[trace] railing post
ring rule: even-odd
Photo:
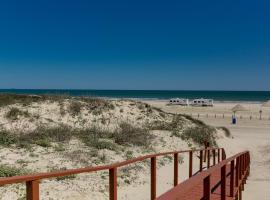
[[[226,165],[224,165],[221,169],[221,200],[226,200]]]
[[[200,172],[202,172],[203,168],[203,151],[200,151]]]
[[[117,168],[111,168],[109,171],[109,194],[110,198],[108,199],[113,200],[117,200]]]
[[[207,149],[205,147],[204,154],[204,162],[208,161],[207,160]]]
[[[239,183],[239,159],[237,156],[236,163],[236,173],[235,182],[235,186],[238,187]]]
[[[207,168],[210,168],[210,150],[207,150]]]
[[[220,161],[220,149],[218,149],[218,164]]]
[[[233,160],[231,161],[231,165],[230,174],[231,172],[230,177],[230,196],[233,197],[234,195],[234,176],[235,170],[234,172],[235,165],[235,161]]]
[[[241,184],[239,187],[239,200],[242,200],[242,193]]]
[[[215,148],[213,151],[212,149],[213,157],[213,165],[216,165],[216,157],[215,152],[216,154]]]
[[[208,176],[205,178],[204,177],[203,186],[203,200],[210,200],[211,196],[210,198],[211,194],[210,181],[210,175]]]
[[[240,159],[240,180],[242,180],[243,168],[243,158],[241,154]]]
[[[156,157],[152,157],[151,160],[151,200],[155,200],[156,198]]]
[[[39,200],[39,180],[32,180],[34,181],[30,181],[26,182],[26,199],[29,200]]]
[[[226,158],[226,154],[224,149],[222,149],[222,160],[225,160]]]
[[[178,184],[178,153],[175,153],[174,156],[174,186],[177,186]]]
[[[242,158],[242,176],[244,176],[245,172],[245,158],[243,153]]]
[[[193,173],[193,153],[191,150],[189,153],[189,177],[192,177]]]

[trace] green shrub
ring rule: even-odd
[[[55,151],[62,152],[60,151],[65,151],[65,149],[63,145],[64,144],[59,143],[61,144],[59,144],[55,146],[54,147]]]
[[[51,146],[51,142],[61,142],[70,141],[70,140],[72,137],[72,132],[71,128],[67,126],[61,125],[62,126],[52,127],[47,128],[42,126],[41,126],[29,133],[19,135],[18,144],[23,147],[24,145],[35,144],[39,145],[43,147],[49,147]]]
[[[123,122],[119,124],[119,130],[114,133],[114,136],[113,134],[116,143],[122,145],[130,145],[130,144],[138,146],[148,146],[150,143],[153,136],[150,134],[149,129],[137,127],[134,126],[129,123],[125,122]]]
[[[9,177],[23,175],[29,174],[30,172],[29,170],[21,169],[23,168],[18,168],[4,164],[0,164],[0,177]]]
[[[109,140],[104,139],[100,139],[92,146],[98,149],[105,149],[112,150],[116,151],[118,148],[118,146],[113,142]]]
[[[125,153],[125,157],[128,159],[132,159],[134,156],[133,157],[133,152],[129,150]]]
[[[215,135],[216,133],[216,129],[212,127],[208,126],[198,126],[194,127],[191,127],[183,131],[183,132],[180,136],[182,140],[191,140],[195,143],[200,145],[204,145],[204,142],[207,141],[210,143],[210,146],[217,146],[215,138],[216,139]]]
[[[20,103],[25,105],[29,105],[30,103],[39,101],[41,97],[40,96],[32,95],[25,95],[13,94],[9,94],[5,93],[7,94],[0,94],[0,107],[5,106],[11,105],[16,103]]]
[[[82,130],[78,130],[76,134],[75,134],[85,145],[98,149],[103,149],[116,150],[118,149],[117,145],[113,142],[113,133],[110,132],[94,126],[94,127],[87,129]]]
[[[13,108],[15,107],[11,108],[6,114],[5,117],[10,120],[16,120],[20,117],[19,116],[29,117],[31,115],[27,112],[29,111],[23,111],[17,108]]]
[[[160,121],[160,120],[152,122],[152,123],[147,126],[152,130],[167,130],[172,131],[176,129],[182,129],[183,125],[183,120],[181,115],[174,115],[172,119],[173,120],[169,122],[165,121]]]
[[[79,115],[81,112],[82,107],[82,103],[77,101],[72,101],[69,106],[69,112],[74,116]]]
[[[17,143],[17,137],[9,132],[10,131],[3,130],[1,131],[0,132],[0,145],[5,146],[9,146],[13,144]]]
[[[96,98],[90,97],[92,98],[87,97],[89,98],[81,98],[79,99],[87,104],[85,105],[94,115],[98,115],[102,113],[103,111],[107,111],[115,109],[115,107],[113,103],[112,102],[105,99],[100,98]]]
[[[50,143],[49,139],[43,138],[45,139],[40,139],[35,141],[35,145],[36,144],[42,147],[51,147],[51,141]]]
[[[71,180],[76,178],[76,174],[70,174],[72,175],[61,176],[56,178],[57,181],[66,180]],[[53,172],[64,171],[68,169],[66,167],[60,168],[59,169],[55,167],[53,167],[48,171]]]

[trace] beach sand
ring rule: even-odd
[[[270,185],[270,119],[269,121],[270,113],[270,108],[265,107],[261,107],[261,103],[252,103],[242,102],[241,105],[242,105],[249,110],[247,111],[237,113],[238,121],[236,125],[231,125],[231,119],[232,113],[231,108],[240,102],[234,103],[233,102],[227,103],[224,102],[216,103],[214,107],[193,107],[171,106],[166,105],[167,102],[161,101],[148,101],[146,102],[152,105],[161,108],[167,112],[178,113],[192,114],[193,117],[198,117],[199,113],[199,119],[210,125],[217,126],[223,126],[229,128],[233,136],[233,139],[224,138],[217,141],[220,147],[224,147],[227,155],[227,157],[231,156],[242,151],[249,150],[251,154],[251,173],[248,179],[243,195],[243,199],[248,200],[260,199],[261,200],[270,200],[270,195],[269,191]],[[259,111],[262,109],[262,120],[259,119]],[[249,119],[251,115],[253,119]]]

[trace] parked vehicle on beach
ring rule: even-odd
[[[170,99],[169,102],[170,105],[179,105],[188,106],[189,104],[189,100],[187,99],[173,98],[174,99]]]
[[[198,99],[194,99],[191,104],[193,106],[214,106],[214,100],[212,99],[205,99],[202,98]]]

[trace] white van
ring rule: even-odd
[[[189,100],[187,99],[174,98],[169,100],[169,104],[174,105],[179,105],[188,106],[189,104]]]
[[[199,99],[194,99],[191,104],[191,105],[196,106],[214,106],[214,100],[212,99],[205,99],[201,98]]]

